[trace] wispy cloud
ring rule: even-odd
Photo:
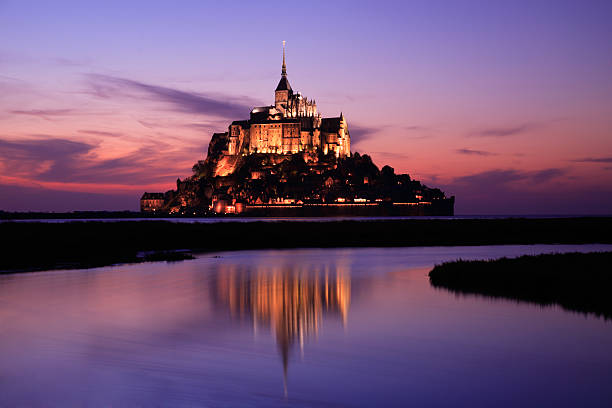
[[[104,98],[125,97],[162,102],[172,106],[173,110],[187,113],[202,114],[220,117],[229,119],[233,119],[247,116],[253,106],[260,102],[250,98],[216,94],[208,94],[179,90],[163,86],[149,84],[129,79],[97,74],[88,74],[87,78],[92,91],[96,96]]]
[[[83,134],[96,136],[107,137],[119,137],[123,136],[123,134],[118,132],[113,132],[94,130],[78,130],[78,132]]]
[[[192,129],[208,131],[209,132],[213,130],[219,130],[223,129],[226,130],[228,125],[227,121],[213,121],[206,123],[188,123],[181,126]]]
[[[5,175],[22,176],[36,175],[43,177],[48,174],[52,174],[58,171],[67,171],[72,167],[72,163],[79,158],[91,151],[95,146],[90,144],[62,139],[46,138],[48,139],[28,140],[0,140],[0,164]]]
[[[399,133],[403,133],[402,138],[407,139],[415,140],[428,139],[432,137],[436,134],[437,130],[436,128],[430,126],[416,125],[405,125],[395,127]]]
[[[371,138],[378,132],[380,128],[363,126],[354,124],[350,124],[349,128],[351,139],[351,144],[355,145]]]
[[[411,157],[410,156],[405,154],[392,152],[384,152],[379,151],[375,152],[367,153],[371,155],[371,156],[379,158],[386,161],[387,160],[407,160]],[[386,164],[387,163],[376,163],[380,166],[382,166]]]
[[[455,183],[476,185],[489,186],[504,184],[514,181],[522,180],[528,177],[523,173],[512,169],[510,170],[491,170],[470,175],[458,177],[454,181]]]
[[[572,160],[573,162],[588,163],[612,163],[612,157],[586,157],[584,158],[576,159]]]
[[[99,145],[94,142],[78,142],[65,139],[49,137],[45,139],[21,140],[0,140],[0,166],[3,175],[9,175],[42,182],[81,183],[112,183],[126,185],[150,184],[173,178],[188,168],[186,160],[195,149],[204,150],[204,146],[184,146],[179,149],[167,144],[159,143],[145,145],[136,150],[111,159],[100,159],[95,152]]]
[[[499,186],[519,181],[527,181],[538,184],[542,183],[563,175],[567,173],[566,169],[554,168],[550,168],[529,172],[520,171],[515,169],[509,169],[503,170],[499,169],[486,171],[466,176],[459,177],[454,180],[455,183],[464,184],[468,184],[477,186],[483,191],[494,190]]]
[[[555,178],[566,175],[567,171],[565,169],[555,168],[549,168],[551,169],[546,169],[527,173],[529,178],[535,183],[543,183]]]
[[[70,115],[74,113],[74,109],[36,109],[32,110],[12,110],[8,112],[15,115],[25,115],[38,117],[47,120],[52,120],[52,117],[63,116]]]
[[[52,59],[52,62],[56,63],[57,65],[69,67],[79,67],[86,66],[91,64],[91,60],[89,58],[77,59],[61,57],[57,57]]]
[[[487,156],[497,155],[497,153],[490,152],[486,151],[471,149],[465,148],[461,148],[463,149],[457,149],[456,151],[457,153],[466,155]]]
[[[413,125],[407,125],[409,126],[404,126],[400,127],[404,130],[411,131],[426,131],[431,130],[431,128],[424,126]]]
[[[538,127],[538,125],[533,123],[525,123],[517,125],[505,127],[487,128],[478,130],[472,133],[472,136],[487,137],[506,137],[519,135],[532,130]]]

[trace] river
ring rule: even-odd
[[[427,274],[434,264],[459,258],[474,259],[551,252],[610,250],[610,245],[523,246],[264,250],[207,254],[185,262],[124,265],[85,270],[55,271],[0,276],[0,406],[126,406],[310,407],[381,406],[564,407],[612,406],[612,322],[595,317],[526,303],[473,296],[460,296],[430,287]]]

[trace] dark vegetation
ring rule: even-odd
[[[607,318],[612,318],[612,252],[550,254],[493,260],[466,261],[462,260],[436,265],[429,275],[431,284],[435,287],[444,288],[457,293],[474,294],[512,299],[531,302],[542,305],[559,305],[567,310],[593,314]]]
[[[222,196],[248,203],[267,203],[275,199],[291,199],[308,203],[330,203],[339,198],[350,200],[357,198],[373,201],[377,199],[396,202],[411,202],[439,200],[446,198],[444,192],[436,188],[430,188],[416,180],[412,180],[408,174],[395,174],[393,167],[385,166],[379,169],[368,155],[355,152],[351,157],[337,158],[333,155],[299,153],[291,155],[267,154],[253,154],[238,157],[234,171],[231,175],[211,177],[213,170],[223,155],[209,148],[208,158],[195,164],[193,168],[194,176],[181,180],[177,180],[177,189],[166,192],[166,210],[189,213],[210,206],[214,196]]]
[[[459,245],[551,244],[612,243],[612,218],[564,218],[560,219],[484,219],[352,221],[310,222],[234,222],[204,224],[176,223],[162,221],[80,222],[47,223],[31,222],[0,222],[0,271],[41,270],[71,267],[76,268],[94,267],[118,263],[139,261],[138,254],[144,251],[164,251],[186,249],[197,251],[212,251],[273,248],[328,247],[448,246]]]
[[[129,211],[82,211],[60,212],[9,212],[0,210],[0,219],[3,220],[40,219],[99,219],[122,218],[157,218],[168,217],[168,214],[145,213],[141,212]]]

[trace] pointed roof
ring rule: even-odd
[[[287,90],[291,91],[292,89],[286,76],[281,77],[281,78],[275,91],[280,91]]]
[[[291,87],[287,78],[286,66],[285,57],[285,41],[283,41],[283,58],[281,74],[281,78],[277,87],[275,91],[282,91],[286,90],[291,91]]]

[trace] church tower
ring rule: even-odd
[[[275,91],[275,107],[284,113],[290,96],[293,92],[287,78],[286,66],[285,57],[285,41],[283,41],[283,56],[282,65],[281,78]]]

